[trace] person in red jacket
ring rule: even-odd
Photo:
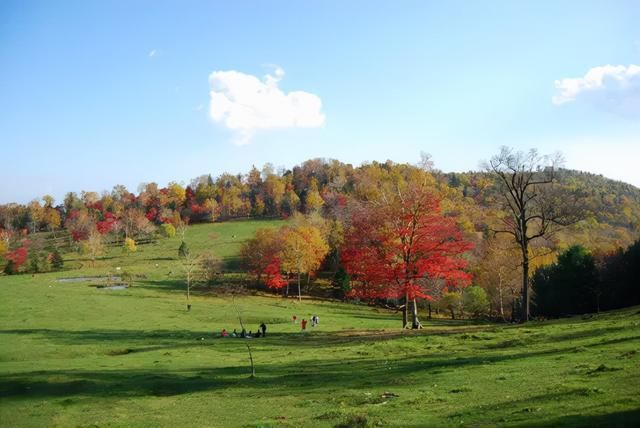
[[[301,327],[303,331],[306,330],[307,321],[306,319],[302,319],[301,323]]]

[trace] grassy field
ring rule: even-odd
[[[640,307],[592,316],[518,326],[438,319],[426,322],[421,332],[400,331],[399,314],[366,306],[307,299],[301,303],[269,295],[248,295],[236,298],[206,290],[195,294],[192,312],[185,311],[184,291],[176,269],[177,238],[142,247],[138,253],[128,256],[114,249],[95,265],[69,257],[66,265],[83,268],[51,274],[0,277],[0,426],[8,426],[378,426],[638,426],[640,422]],[[261,226],[277,226],[277,222],[235,222],[191,227],[186,240],[194,251],[213,251],[235,266],[239,244]],[[94,280],[68,283],[55,282],[60,277],[106,274],[119,266],[143,276],[126,290],[96,289]],[[236,339],[216,337],[222,328],[238,328],[235,305],[251,330],[264,320],[269,326],[267,338]],[[316,314],[321,317],[321,325],[304,333],[290,320],[294,314],[301,318]],[[256,378],[249,378],[249,361],[245,344],[250,343],[256,366]]]

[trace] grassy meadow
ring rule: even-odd
[[[441,318],[425,322],[425,329],[417,332],[399,330],[400,314],[383,309],[328,300],[304,299],[302,303],[273,295],[248,293],[235,298],[215,287],[195,290],[192,311],[185,311],[185,293],[177,259],[178,237],[139,247],[135,254],[127,255],[115,247],[94,263],[75,255],[66,255],[65,271],[48,274],[0,276],[0,426],[210,426],[285,427],[302,426],[639,426],[640,418],[640,307],[562,320],[510,325]],[[185,239],[193,252],[211,251],[224,259],[232,271],[239,270],[237,256],[241,243],[261,227],[278,227],[280,221],[240,221],[190,227]],[[57,278],[117,274],[116,267],[136,275],[132,288],[120,290],[97,288],[96,281],[56,282]],[[268,325],[267,337],[255,339],[219,338],[219,330],[239,328],[236,309],[249,329],[255,330],[261,321]],[[303,333],[290,319],[295,314],[299,319],[319,314],[320,325]],[[248,342],[255,360],[256,378],[249,378]]]

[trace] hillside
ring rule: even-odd
[[[640,400],[637,393],[640,376],[638,358],[640,307],[561,320],[515,325],[437,318],[427,322],[420,332],[399,330],[399,314],[385,309],[307,298],[300,303],[277,296],[251,293],[234,296],[224,287],[199,288],[194,291],[192,311],[186,312],[184,280],[176,277],[178,237],[140,246],[138,253],[126,254],[116,247],[94,263],[68,255],[65,272],[0,277],[0,322],[3,345],[0,349],[0,419],[8,426],[122,426],[141,425],[172,426],[188,424],[206,426],[406,426],[494,425],[501,426],[588,426],[637,425],[640,421]],[[233,261],[240,243],[261,226],[278,227],[278,222],[251,221],[197,225],[188,229],[186,237],[193,251],[210,251]],[[110,290],[96,287],[101,281],[94,279],[58,283],[59,278],[114,274],[117,266],[136,275],[131,288]],[[237,309],[250,331],[263,321],[268,325],[267,338],[245,339],[217,338],[221,329],[239,329]],[[308,318],[314,313],[321,318],[319,326],[302,333],[291,317]],[[250,380],[246,339],[251,346],[257,377]]]

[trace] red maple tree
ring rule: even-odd
[[[354,210],[351,225],[346,234],[341,259],[345,268],[354,281],[352,291],[353,296],[367,299],[388,298],[403,299],[403,327],[408,326],[407,313],[410,306],[412,315],[412,328],[421,328],[417,311],[417,299],[432,299],[430,289],[435,281],[443,281],[449,286],[464,286],[470,283],[471,275],[464,271],[468,262],[459,256],[472,248],[472,244],[464,240],[454,218],[443,216],[440,210],[440,201],[435,195],[422,187],[415,186],[382,201],[367,204]]]
[[[265,284],[270,288],[277,289],[281,289],[287,284],[287,280],[284,279],[281,274],[281,261],[277,258],[273,258],[264,270],[264,274],[266,275]]]

